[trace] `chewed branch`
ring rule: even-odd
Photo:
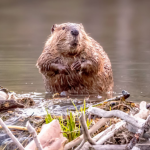
[[[81,125],[82,128],[81,128],[83,132],[83,141],[81,143],[75,150],[80,150],[82,146],[83,146],[86,141],[88,141],[91,145],[95,145],[96,143],[90,136],[90,135],[88,131],[88,129],[86,125],[85,116],[83,112],[82,113],[80,117],[80,121]]]
[[[106,118],[117,117],[118,117],[124,120],[134,126],[137,126],[135,127],[141,128],[144,122],[143,123],[144,119],[143,121],[138,119],[131,116],[126,113],[123,112],[119,110],[106,111],[102,109],[93,107],[91,107],[88,109],[88,113],[92,113],[91,114]]]
[[[29,120],[26,125],[27,128],[29,132],[32,136],[35,143],[37,147],[37,150],[43,150],[39,140],[37,136],[37,134],[35,130],[31,125],[29,122]]]
[[[24,148],[18,140],[12,133],[5,124],[1,118],[0,119],[0,124],[2,127],[6,132],[12,140],[18,147],[20,150],[26,150]]]

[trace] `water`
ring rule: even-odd
[[[150,1],[119,0],[114,1],[108,0],[107,1],[99,0],[89,1],[91,0],[73,1],[51,1],[47,0],[43,1],[23,1],[18,0],[10,1],[1,0],[0,5],[0,84],[8,89],[17,93],[28,93],[32,92],[43,93],[36,99],[44,98],[45,94],[44,84],[43,83],[42,78],[35,66],[37,59],[41,53],[45,42],[50,32],[51,26],[56,23],[70,22],[81,23],[84,25],[86,32],[101,44],[111,60],[115,85],[114,88],[114,92],[119,93],[124,89],[131,93],[131,100],[138,102],[144,100],[149,102],[150,92],[149,93],[150,85],[150,62],[149,58],[150,54],[150,21],[149,17],[150,11]]]
[[[39,73],[35,65],[37,60],[43,49],[44,44],[50,32],[52,25],[67,22],[82,23],[87,33],[101,44],[111,60],[114,79],[114,92],[118,94],[124,89],[131,93],[130,100],[136,102],[145,101],[150,102],[150,58],[150,21],[149,17],[150,11],[150,1],[146,0],[113,0],[81,0],[72,1],[66,0],[62,1],[54,0],[56,1],[44,0],[46,1],[35,0],[31,1],[19,0],[8,1],[2,0],[0,2],[0,85],[7,88],[11,91],[21,94],[30,95],[35,100],[36,106],[25,109],[15,109],[19,111],[21,117],[30,116],[34,111],[34,115],[45,115],[45,108],[58,113],[63,113],[66,108],[74,109],[70,100],[59,99],[55,101],[51,100],[43,100],[46,96],[44,86],[41,75]],[[5,123],[10,124],[23,125],[24,127],[26,121],[22,122],[17,121],[19,117],[16,116],[7,120]],[[5,145],[10,140],[6,134],[1,130],[0,144]],[[83,100],[85,96],[81,97],[75,96],[73,101],[79,106],[83,103],[80,101],[76,101],[76,98]],[[14,148],[6,146],[7,149],[12,149]]]

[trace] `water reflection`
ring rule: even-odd
[[[149,70],[150,63],[149,59],[150,53],[150,41],[149,43],[150,35],[150,21],[149,17],[150,11],[150,1],[118,0],[113,1],[109,0],[105,1],[101,0],[96,0],[92,1],[88,0],[76,1],[62,1],[64,2],[56,1],[23,1],[17,0],[11,1],[7,1],[2,0],[0,3],[0,57],[0,84],[18,93],[37,92],[43,93],[45,91],[41,75],[38,73],[38,69],[35,67],[36,61],[42,50],[46,39],[50,33],[51,26],[55,23],[71,22],[82,23],[84,26],[86,31],[103,46],[105,50],[108,54],[111,60],[113,69],[115,85],[114,91],[119,92],[123,89],[128,90],[132,95],[131,99],[136,101],[147,100],[148,102],[150,95],[149,91],[150,85],[150,68]]]

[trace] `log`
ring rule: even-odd
[[[7,110],[13,108],[24,108],[24,105],[21,104],[16,102],[15,100],[0,100],[0,111]]]

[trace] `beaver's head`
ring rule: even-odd
[[[47,43],[45,43],[52,46],[52,47],[54,46],[57,51],[58,51],[63,55],[75,56],[83,50],[85,46],[85,40],[89,38],[88,37],[83,28],[82,24],[70,23],[65,23],[58,25],[54,24],[51,30],[51,36]]]

